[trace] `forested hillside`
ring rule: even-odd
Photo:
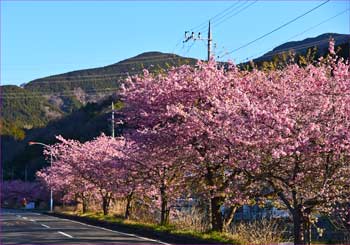
[[[20,141],[8,136],[2,136],[1,153],[2,151],[1,158],[5,179],[20,178],[29,180],[34,178],[35,172],[43,166],[49,164],[42,156],[42,146],[32,146],[27,145],[29,141],[35,141],[42,142],[46,144],[51,144],[55,142],[55,135],[63,135],[64,137],[76,139],[81,141],[85,141],[104,133],[110,136],[111,128],[111,103],[117,99],[110,97],[98,103],[89,103],[85,106],[58,120],[50,122],[46,127],[24,130],[26,137]]]
[[[1,87],[2,100],[1,121],[1,135],[11,135],[20,140],[25,138],[24,129],[30,129],[44,126],[50,121],[54,119],[59,118],[64,114],[61,110],[48,102],[46,98],[36,93],[16,86],[9,85]]]

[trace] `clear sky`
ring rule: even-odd
[[[212,30],[216,54],[225,53],[243,45],[289,21],[322,3],[322,1],[259,1],[255,2],[215,1],[128,1],[5,1],[1,0],[1,84],[21,84],[37,78],[75,70],[97,67],[111,64],[147,51],[175,52],[180,55],[204,59],[206,58],[206,45],[204,41],[188,42],[184,46],[181,42],[185,31],[202,24],[219,13],[228,8],[227,15],[222,18],[214,18]],[[334,0],[327,3],[321,7],[293,23],[249,46],[224,57],[223,60],[232,59],[238,62],[250,58],[259,56],[276,46],[290,40],[300,40],[327,32],[333,32],[346,34],[350,33],[349,1]],[[203,32],[207,27],[203,25]],[[244,8],[242,12],[235,14]],[[328,19],[325,23],[318,25]]]

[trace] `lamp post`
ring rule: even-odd
[[[32,142],[32,141],[27,144],[32,145],[41,145],[45,147],[50,150],[50,165],[52,168],[52,159],[53,161],[52,151],[50,146],[46,144],[38,142]],[[50,187],[50,212],[53,212],[53,194],[52,187]]]

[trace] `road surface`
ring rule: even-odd
[[[6,210],[1,210],[0,219],[1,229],[0,240],[0,244],[103,244],[168,244],[162,242],[126,233],[115,231],[78,222],[46,215],[39,213],[22,211]]]

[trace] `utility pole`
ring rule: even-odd
[[[184,43],[185,43],[191,40],[194,41],[200,40],[205,41],[207,41],[207,54],[208,52],[207,58],[208,62],[212,56],[212,41],[211,24],[209,20],[208,31],[208,38],[203,38],[201,37],[201,33],[199,32],[196,34],[195,32],[191,32],[190,36],[189,33],[190,33],[189,31],[185,31],[185,38],[183,42]]]
[[[212,42],[212,37],[211,28],[211,24],[209,20],[208,33],[208,59],[207,57],[208,61],[211,59],[212,55],[211,52],[212,54],[212,46],[211,48]]]
[[[112,136],[114,139],[115,135],[114,120],[114,104],[112,100],[112,111],[111,120],[111,124]]]

